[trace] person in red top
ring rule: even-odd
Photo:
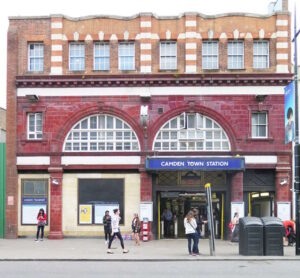
[[[44,213],[44,209],[41,208],[39,211],[38,215],[37,216],[37,232],[35,241],[38,241],[39,239],[39,235],[41,229],[41,241],[43,241],[44,233],[44,228],[46,224],[47,218],[47,216],[45,212]]]
[[[296,242],[295,229],[295,225],[294,221],[290,220],[287,220],[283,221],[283,222],[285,229],[286,236],[288,239],[288,245],[291,246]]]

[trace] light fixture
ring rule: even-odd
[[[264,197],[268,197],[269,196],[269,192],[264,192],[259,194],[261,195],[259,196]]]
[[[36,102],[40,99],[39,98],[37,95],[33,94],[29,94],[24,97],[28,98],[26,99],[32,102]]]
[[[259,193],[254,193],[256,194],[252,194],[252,198],[258,198],[259,197]]]

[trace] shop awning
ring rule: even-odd
[[[215,171],[230,171],[234,170],[236,171],[240,171],[245,169],[245,159],[242,157],[148,157],[146,160],[146,170],[151,171],[167,171],[190,170]]]

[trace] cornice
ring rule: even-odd
[[[138,87],[181,86],[285,86],[292,80],[293,76],[292,74],[287,74],[267,73],[265,74],[145,74],[97,75],[58,75],[60,76],[48,75],[26,75],[16,77],[16,88],[34,88],[73,87]]]

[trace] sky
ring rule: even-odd
[[[187,12],[197,12],[209,15],[232,12],[243,12],[261,14],[268,14],[268,4],[274,0],[147,0],[89,0],[75,0],[71,1],[67,0],[53,0],[49,1],[33,0],[10,0],[5,3],[1,2],[0,15],[0,53],[5,54],[0,56],[0,107],[6,108],[6,55],[8,20],[8,16],[32,16],[43,15],[47,16],[51,14],[63,14],[73,17],[77,17],[91,15],[110,15],[131,16],[138,13],[145,12],[151,12],[159,16],[172,15],[178,15]],[[289,0],[289,10],[293,12],[294,6],[294,2],[297,2],[298,15],[300,15],[300,0]],[[300,16],[298,16],[298,30],[300,27]],[[300,45],[300,41],[298,38],[298,45]]]

